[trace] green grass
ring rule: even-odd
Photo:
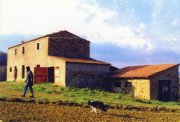
[[[111,93],[103,91],[89,89],[87,88],[81,88],[83,89],[77,88],[63,87],[48,83],[43,83],[41,84],[35,84],[33,87],[35,94],[36,99],[42,100],[57,101],[59,100],[64,101],[79,103],[83,103],[83,104],[90,100],[95,100],[102,101],[107,104],[114,105],[125,105],[144,106],[156,106],[175,107],[180,107],[180,102],[163,102],[155,100],[143,100],[135,98],[129,95],[125,95],[118,93]],[[1,82],[0,85],[1,89],[0,90],[0,97],[13,97],[14,95],[18,96],[23,90],[25,84],[23,83],[12,82],[8,81],[10,82]]]
[[[7,98],[7,96],[6,96],[1,93],[0,94],[0,98]]]

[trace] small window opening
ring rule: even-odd
[[[12,67],[10,67],[10,72],[12,72]]]
[[[41,49],[40,48],[40,43],[37,43],[37,50]]]
[[[17,49],[15,49],[15,55],[17,55]]]
[[[22,48],[22,54],[26,53],[25,52],[25,48],[23,46]]]

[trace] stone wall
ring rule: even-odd
[[[89,58],[90,56],[90,47],[89,42],[82,39],[74,38],[76,39],[70,38],[71,39],[65,38],[51,38],[50,36],[49,41],[49,46],[48,55],[53,56],[58,56],[72,58]]]
[[[131,82],[133,87],[132,88],[132,92],[136,98],[146,99],[150,99],[150,80],[148,79],[132,79],[134,80],[129,80],[127,81]]]
[[[113,80],[112,87],[113,92],[119,92],[125,94],[130,94],[137,98],[146,99],[150,99],[150,80],[146,79],[128,79],[124,80]],[[118,83],[119,81],[119,87],[114,86],[113,82],[114,84],[115,82]]]
[[[66,66],[66,85],[72,87],[82,87],[97,88],[101,88],[105,87],[107,78],[110,72],[110,67],[109,65],[95,64],[76,63],[67,63]]]
[[[159,81],[162,80],[170,80],[171,82],[171,100],[175,100],[178,99],[179,91],[179,83],[178,70],[178,66],[171,68],[168,70],[160,73],[152,77],[151,78],[151,85],[150,83],[151,89],[151,99],[155,99],[155,100],[159,99]]]

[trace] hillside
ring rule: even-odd
[[[6,66],[0,66],[0,81],[5,81],[6,79]]]
[[[6,72],[7,58],[7,54],[0,51],[0,81],[2,81],[6,80]]]
[[[0,51],[0,66],[6,66],[7,64],[7,54],[3,52]]]

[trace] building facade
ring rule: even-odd
[[[26,73],[25,67],[29,65],[34,74],[35,82],[46,82],[50,81],[57,84],[64,86],[83,87],[92,87],[96,84],[103,84],[104,79],[106,79],[110,72],[110,64],[105,62],[100,61],[90,58],[90,42],[71,33],[67,31],[62,31],[50,34],[31,40],[22,43],[9,48],[8,49],[7,75],[7,81],[20,81],[24,82]]]
[[[163,64],[159,65],[154,65],[136,66],[126,67],[113,72],[111,76],[112,81],[111,86],[112,84],[112,90],[115,92],[119,92],[127,94],[131,94],[135,97],[143,99],[149,99],[165,101],[174,101],[178,100],[179,92],[179,81],[178,70],[179,64]]]

